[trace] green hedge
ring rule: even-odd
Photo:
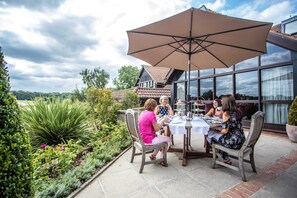
[[[19,109],[16,100],[10,91],[9,78],[3,55],[0,47],[0,197],[31,197],[33,193],[32,190],[32,174],[33,170],[31,162],[31,147],[29,143],[29,135],[24,130],[21,123]]]
[[[292,104],[291,105],[288,115],[288,124],[291,125],[297,126],[297,96],[296,96]]]

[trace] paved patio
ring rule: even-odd
[[[130,149],[116,160],[107,169],[96,174],[91,180],[69,196],[77,198],[114,197],[162,197],[166,198],[177,197],[256,197],[285,197],[290,198],[296,197],[297,191],[297,143],[293,143],[289,141],[286,134],[278,134],[267,132],[263,132],[255,148],[255,163],[257,168],[258,174],[253,173],[249,164],[245,164],[246,175],[248,180],[247,182],[242,182],[240,173],[217,165],[217,169],[212,169],[212,158],[205,158],[189,159],[186,167],[183,167],[179,158],[180,153],[168,153],[168,168],[153,164],[145,166],[142,174],[138,173],[140,165],[140,156],[135,156],[134,163],[130,163],[131,149]],[[196,149],[203,149],[203,136],[198,134],[193,134],[192,139],[192,146]],[[176,147],[181,145],[182,136],[176,135],[174,138]],[[238,163],[233,159],[233,164]]]

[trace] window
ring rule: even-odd
[[[200,76],[205,76],[214,74],[213,73],[213,69],[203,69],[205,70],[200,70]]]
[[[262,100],[293,100],[293,69],[292,65],[288,66],[269,69],[262,70],[261,76]],[[287,117],[289,108],[289,104],[271,104],[263,104],[263,112],[265,112],[265,122],[269,123],[280,124],[287,124]]]
[[[196,80],[191,80],[190,83],[190,95],[193,97],[197,97],[198,95],[198,81]]]
[[[293,34],[295,33],[296,35],[297,31],[297,20],[284,24],[284,29],[286,34]]]
[[[235,78],[236,78],[236,100],[257,100],[258,98],[258,80],[257,71],[251,71],[253,72],[248,72],[244,73],[236,74]]]
[[[289,109],[289,104],[263,104],[263,111],[265,114],[265,121],[266,123],[281,124],[286,124],[287,122],[287,117]]]
[[[233,66],[232,66],[228,68],[216,68],[215,71],[216,74],[220,73],[229,72],[233,71]]]
[[[227,75],[227,76],[216,77],[216,97],[221,97],[222,95],[231,94],[232,94],[232,77],[231,75]]]
[[[191,71],[190,75],[190,79],[197,78],[198,76],[198,70],[194,70],[196,71]]]
[[[181,99],[179,100],[185,100],[185,89],[184,82],[181,82],[176,84],[177,86],[177,100]]]
[[[264,100],[293,100],[293,69],[292,65],[288,66],[269,69],[262,70],[261,77],[261,87],[262,91],[261,95],[262,95],[261,99]]]
[[[235,69],[237,70],[250,68],[257,67],[258,67],[258,57],[254,57],[254,58],[249,59],[241,62],[235,65]]]
[[[209,78],[207,79],[201,79],[200,82],[200,97],[201,95],[204,99],[209,100],[213,100],[213,78]]]
[[[239,103],[241,102],[237,103],[239,109],[242,114],[242,119],[245,120],[251,120],[252,115],[258,111],[258,103]]]
[[[182,81],[183,80],[184,81],[185,80],[185,76],[186,72],[183,72],[179,79],[178,80],[178,81]]]
[[[261,55],[261,66],[268,65],[276,63],[279,63],[289,61],[291,60],[291,53],[290,51],[272,44],[267,42],[267,54]]]

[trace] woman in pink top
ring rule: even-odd
[[[157,105],[157,102],[153,99],[149,99],[145,102],[144,107],[145,111],[142,112],[139,118],[139,130],[144,143],[147,144],[157,144],[163,142],[167,142],[168,144],[168,149],[171,144],[171,142],[170,137],[157,134],[156,135],[156,131],[159,131],[164,124],[164,122],[168,122],[170,118],[166,117],[160,124],[157,123],[156,116],[154,113],[154,111]],[[151,160],[155,160],[159,150],[154,150],[153,154],[150,156]]]

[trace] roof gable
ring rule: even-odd
[[[169,68],[161,67],[145,66],[143,65],[140,72],[137,80],[135,85],[138,86],[136,85],[144,79],[147,80],[152,80],[156,83],[163,83],[164,85],[167,75],[171,69]],[[146,77],[144,78],[142,77],[147,75],[149,75],[151,79],[149,79]]]

